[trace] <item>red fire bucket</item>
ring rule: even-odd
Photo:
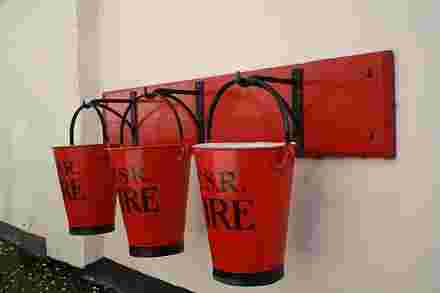
[[[108,157],[108,153],[106,151],[108,138],[104,120],[101,112],[93,105],[83,104],[74,114],[70,126],[70,146],[53,147],[53,150],[60,184],[63,196],[65,208],[68,220],[70,234],[75,235],[93,235],[102,234],[114,231],[115,205],[115,199],[112,193],[112,174]],[[82,110],[90,107],[94,108],[98,114],[102,125],[104,144],[74,146],[74,131],[75,123],[79,114]]]
[[[181,121],[173,105],[163,97],[158,97],[165,101],[172,110],[177,121],[180,139],[180,143],[165,145],[149,145],[109,148],[111,166],[115,173],[114,193],[117,197],[121,208],[129,244],[129,255],[135,257],[156,257],[177,254],[184,251],[184,235],[190,160],[190,153],[183,141],[183,133]],[[136,98],[127,110],[125,116],[133,105],[134,105],[145,96]],[[121,136],[121,144],[123,144],[123,136]]]
[[[250,78],[245,80],[247,86],[257,86],[267,90],[275,97],[282,115],[286,134],[286,142],[263,142],[209,143],[194,145],[192,149],[195,157],[212,259],[214,279],[225,284],[240,286],[259,286],[273,283],[284,277],[284,263],[290,200],[294,167],[295,143],[289,142],[290,132],[289,119],[286,108],[282,105],[281,96],[269,85],[257,79]],[[209,142],[214,111],[220,98],[225,91],[236,83],[242,85],[242,79],[240,82],[233,80],[222,87],[214,98],[209,114],[207,138]]]

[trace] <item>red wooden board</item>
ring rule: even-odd
[[[357,156],[394,158],[396,154],[395,123],[394,78],[394,64],[392,51],[383,52],[312,62],[299,65],[304,71],[304,148],[305,156],[345,156],[350,155]]]
[[[323,60],[300,64],[243,72],[244,76],[254,74],[290,79],[292,68],[302,68],[304,72],[303,111],[304,141],[304,157],[340,156],[393,158],[396,156],[394,82],[394,63],[392,51],[385,51],[353,56]],[[223,97],[218,104],[213,123],[212,135],[213,141],[270,141],[283,139],[281,118],[273,98],[262,89],[233,86]],[[139,119],[151,111],[155,111],[143,125],[140,132],[141,143],[170,142],[176,140],[176,125],[169,109],[155,109],[156,105],[143,104],[139,109]],[[224,75],[204,78],[205,120],[213,97],[218,89],[233,77],[232,73]],[[158,87],[167,87],[194,90],[194,80],[147,86],[152,90]],[[183,111],[178,111],[183,120],[187,139],[195,141],[196,131]],[[290,85],[270,84],[280,92],[291,106],[291,89]],[[107,116],[111,122],[110,127],[113,141],[119,136],[116,127],[120,122],[111,116]],[[132,89],[123,90],[103,93],[105,97],[127,96]],[[180,97],[195,112],[195,100],[194,96]]]

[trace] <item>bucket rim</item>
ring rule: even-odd
[[[114,147],[106,147],[105,149],[108,151],[116,151],[135,150],[140,150],[153,149],[172,148],[180,148],[185,147],[185,144],[156,144],[152,145],[121,145]]]
[[[53,146],[52,149],[55,150],[74,149],[79,149],[92,148],[96,148],[100,147],[105,148],[103,149],[113,146],[117,146],[121,144],[106,144],[102,143],[100,144],[93,144],[75,145],[71,145],[57,146]]]
[[[283,142],[257,141],[255,142],[212,142],[193,145],[192,148],[195,149],[211,150],[216,149],[228,150],[243,149],[268,149],[281,147],[287,144]],[[289,142],[289,145],[296,145],[296,142]]]

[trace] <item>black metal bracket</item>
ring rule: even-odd
[[[292,122],[295,126],[291,141],[295,141],[297,145],[297,157],[304,157],[304,145],[303,88],[303,69],[299,68],[293,68],[291,74],[291,78],[280,78],[271,76],[259,75],[250,75],[249,78],[254,78],[264,82],[287,85],[291,85],[291,105],[283,99],[282,101],[287,111]],[[171,96],[174,101],[179,103],[187,112],[191,112],[193,119],[196,118],[199,127],[198,131],[199,143],[203,143],[206,138],[205,103],[204,96],[204,80],[195,80],[195,88],[190,90],[186,89],[160,88],[155,89],[152,93],[159,95]],[[118,98],[100,99],[93,101],[102,108],[111,112],[116,115],[121,116],[120,114],[105,105],[114,103],[119,104],[123,103],[127,104],[133,102],[139,94],[135,91],[129,92],[129,99]],[[138,115],[138,106],[135,102],[130,113],[129,126],[132,128],[134,141],[138,141],[139,135],[137,127]],[[195,97],[196,110],[195,113],[180,99],[172,95],[189,95]],[[147,87],[144,87],[144,95],[149,96]],[[239,71],[236,75],[236,79],[241,79]]]
[[[291,100],[293,115],[297,120],[296,122],[297,126],[296,133],[296,142],[297,146],[296,151],[296,156],[300,158],[304,158],[304,77],[304,70],[301,68],[293,68],[291,72],[291,78],[293,82],[291,89]]]
[[[103,114],[101,110],[104,110],[109,112],[121,119],[121,125],[127,124],[130,129],[133,130],[134,126],[131,122],[126,120],[122,115],[115,110],[106,104],[113,103],[124,103],[128,104],[130,100],[122,99],[97,99],[95,98],[89,101],[83,100],[79,108],[75,111],[73,116],[71,120],[69,131],[69,141],[70,145],[74,145],[74,130],[76,121],[81,111],[84,110],[93,108],[96,112],[98,116],[101,123],[102,130],[104,143],[109,143],[109,139],[107,125],[104,118]]]
[[[204,91],[204,82],[201,80],[197,80],[195,86],[198,93],[196,96],[196,115],[199,120],[199,143],[205,142],[204,141],[206,136],[205,125],[205,112]]]
[[[132,108],[130,115],[130,120],[132,124],[133,125],[137,125],[138,117],[138,110],[136,102]],[[132,130],[133,138],[134,142],[138,142],[139,140],[139,135],[137,127],[134,127]],[[137,92],[135,91],[131,91],[129,94],[129,98],[128,100],[130,103],[135,101],[135,100],[137,96]],[[143,89],[146,90],[146,89],[147,88]]]
[[[175,89],[163,88],[159,88],[153,91],[160,95],[173,94],[190,95],[197,96],[198,92],[197,90],[183,90]]]
[[[167,88],[157,88],[152,93],[148,93],[148,88],[144,86],[144,94],[146,98],[158,95],[164,96],[173,100],[179,104],[191,115],[193,120],[196,120],[199,142],[203,142],[205,134],[204,127],[204,88],[202,79],[195,82],[195,90],[187,90]],[[130,118],[125,122],[130,128],[135,142],[139,141],[139,135],[138,128],[136,127],[138,119],[138,107],[137,103],[133,103],[136,99],[138,95],[137,91],[132,90],[129,94],[129,99],[121,98],[110,98],[94,99],[87,103],[83,101],[83,108],[90,108],[95,106],[108,111],[117,116],[123,120],[123,116],[108,105],[109,104],[133,104],[130,111]],[[195,96],[196,108],[196,114],[180,99],[173,95],[190,95]]]
[[[130,102],[126,99],[122,99],[112,98],[106,98],[102,99],[98,99],[94,100],[95,103],[102,104],[109,104],[116,103],[123,104],[123,103],[127,104]]]
[[[106,104],[129,104],[129,100],[125,99],[96,99],[92,101],[90,101],[99,107],[110,112],[121,119],[122,121],[123,117],[122,114],[121,114],[110,107]],[[126,122],[131,129],[133,129],[135,125],[132,121],[126,121]],[[120,122],[123,123],[123,121]]]
[[[112,108],[107,105],[108,104],[129,104],[130,100],[129,99],[115,98],[107,98],[103,99],[96,99],[91,102],[95,103],[97,105],[101,108],[110,112],[121,119],[121,123],[124,123],[123,118],[124,120],[123,116]],[[131,121],[126,121],[127,125],[128,125],[132,132],[135,132],[136,126],[135,119],[134,121],[133,117],[129,120]],[[130,95],[135,94],[137,93],[131,91]],[[133,115],[137,115],[137,112]]]
[[[175,102],[184,108],[191,117],[195,124],[197,129],[199,129],[199,125],[197,119],[192,112],[190,108],[188,108],[186,104],[172,94],[163,92],[159,94],[155,91],[149,92],[147,87],[143,87],[144,93],[129,100],[130,104],[122,116],[122,120],[125,121],[128,115],[133,113],[132,108],[137,108],[138,103],[142,101],[145,102],[154,102],[155,99],[158,98],[167,104],[172,111],[175,116],[177,122],[180,140],[183,141],[183,129],[181,121],[176,109],[173,104],[169,99]],[[133,143],[138,146],[139,140],[138,122],[136,119],[136,127],[132,127],[132,132]],[[120,126],[120,144],[124,144],[124,138],[123,123]],[[132,95],[134,96],[134,91]]]
[[[286,102],[281,94],[274,88],[268,83],[252,76],[246,77],[241,76],[240,72],[235,73],[235,78],[225,83],[216,93],[213,98],[212,103],[209,109],[207,129],[207,141],[211,140],[211,132],[215,110],[219,103],[220,99],[226,92],[230,88],[235,85],[239,85],[241,87],[255,87],[260,88],[264,90],[270,94],[275,100],[282,118],[283,127],[285,132],[284,138],[287,143],[291,142],[293,137],[292,132],[292,127],[290,123],[291,121],[294,126],[296,120],[292,115],[291,110],[289,113],[289,108]]]
[[[259,75],[252,75],[251,78],[256,78],[264,82],[280,84],[287,85],[291,86],[291,106],[289,106],[287,102],[283,100],[283,103],[289,113],[290,118],[292,119],[296,127],[294,137],[291,138],[296,142],[297,148],[296,147],[297,154],[296,152],[297,157],[304,157],[304,132],[303,97],[303,78],[304,72],[302,68],[293,68],[291,72],[291,78],[281,78],[269,76]]]
[[[285,84],[288,85],[296,85],[295,81],[293,77],[291,79],[279,78],[268,76],[256,75],[252,75],[253,78],[257,78],[263,81],[271,83]]]
[[[195,97],[196,107],[196,113],[193,113],[197,120],[198,126],[198,133],[199,141],[201,144],[204,140],[205,136],[204,113],[204,84],[203,80],[196,80],[195,83],[195,90],[187,90],[167,88],[158,88],[153,91],[160,95],[189,95]],[[182,106],[186,104],[179,99]]]

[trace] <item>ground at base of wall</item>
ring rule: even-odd
[[[81,270],[51,259],[46,257],[39,257],[31,255],[9,242],[0,241],[0,293],[10,293],[21,292],[28,293],[39,292],[82,293],[89,292],[93,293],[110,292],[116,292],[114,289],[105,287],[83,279],[81,277]]]
[[[82,293],[109,293],[113,292],[120,293],[154,292],[173,293],[194,293],[184,288],[178,287],[163,281],[130,269],[119,264],[107,258],[103,258],[94,263],[89,265],[83,270],[45,256],[36,256],[8,241],[0,240],[0,293]]]
[[[17,292],[31,293],[35,292],[44,293],[58,292],[65,293],[73,292],[78,293],[92,292],[97,293],[103,292],[108,293],[112,292],[121,293],[160,293],[195,293],[193,292],[129,268],[117,263],[110,259],[104,257],[82,269],[75,267],[48,257],[46,253],[46,239],[22,230],[5,222],[0,221],[0,293],[13,293]]]

